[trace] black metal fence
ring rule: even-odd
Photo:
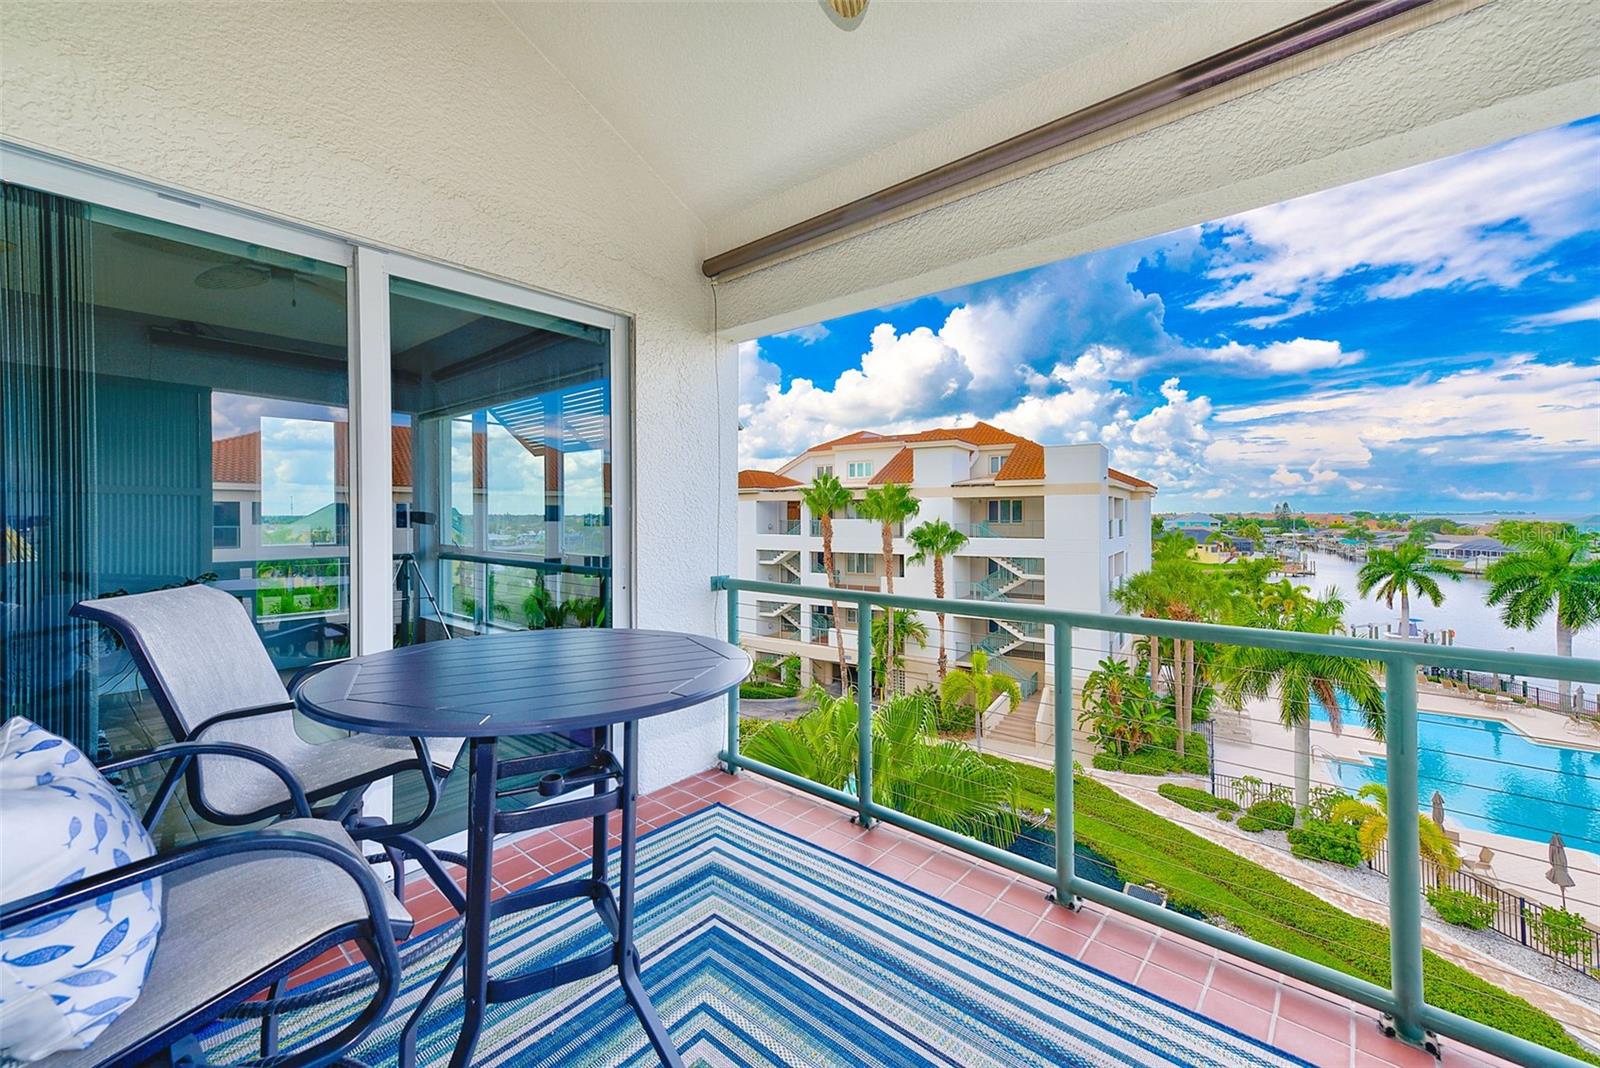
[[[1427,678],[1435,682],[1453,682],[1465,685],[1475,690],[1503,694],[1515,701],[1520,701],[1550,710],[1591,717],[1600,716],[1600,694],[1586,694],[1581,686],[1575,688],[1564,702],[1559,690],[1531,681],[1493,673],[1433,667],[1424,669]]]

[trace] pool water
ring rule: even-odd
[[[1600,753],[1536,743],[1507,723],[1425,712],[1419,714],[1419,809],[1429,811],[1435,790],[1443,796],[1446,827],[1474,829],[1545,843],[1558,831],[1568,847],[1600,854]],[[1386,782],[1386,760],[1380,755],[1369,762],[1337,760],[1330,763],[1342,787],[1353,792],[1369,782]],[[1346,723],[1361,725],[1361,714],[1346,709],[1342,715]],[[1326,712],[1313,702],[1315,720],[1326,723]]]

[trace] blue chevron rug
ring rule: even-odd
[[[644,959],[643,978],[687,1065],[718,1066],[947,1066],[955,1068],[1086,1065],[1299,1065],[1303,1062],[856,864],[720,805],[646,834],[640,843],[638,943]],[[490,1010],[474,1063],[487,1066],[641,1066],[657,1064],[613,976],[606,975]],[[567,902],[511,916],[495,924],[495,960],[502,970],[549,963],[601,947],[603,931],[588,902]],[[447,938],[436,950],[408,963],[404,988],[390,1016],[356,1053],[369,1065],[395,1064],[398,1030],[455,945]],[[279,1029],[286,1050],[346,1023],[365,1000],[357,991],[284,1017]],[[460,1009],[458,981],[424,1022],[418,1061],[444,1065],[453,1046]],[[205,1044],[216,1061],[249,1060],[259,1036],[256,1023],[239,1021],[213,1032]]]

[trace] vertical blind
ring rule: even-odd
[[[98,730],[92,678],[94,630],[67,615],[73,605],[96,590],[99,568],[96,519],[95,344],[89,221],[83,204],[8,184],[3,186],[3,316],[0,320],[0,619],[0,684],[5,716],[24,715],[94,753]]]

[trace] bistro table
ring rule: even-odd
[[[428,643],[356,658],[330,667],[308,680],[296,693],[296,704],[311,719],[346,730],[392,736],[467,738],[469,751],[467,879],[462,942],[414,1012],[401,1039],[401,1064],[414,1064],[417,1026],[459,963],[462,967],[464,995],[462,1029],[450,1062],[453,1068],[469,1065],[488,1004],[518,999],[613,969],[661,1062],[676,1068],[682,1063],[643,988],[634,940],[638,721],[698,704],[734,689],[752,666],[744,651],[716,639],[660,631],[586,628],[544,630]],[[599,951],[534,970],[500,976],[490,976],[490,928],[492,920],[520,910],[580,897],[590,899],[613,939]],[[494,836],[582,818],[593,820],[592,862],[588,877],[532,886],[491,901]],[[499,761],[496,742],[504,737],[542,733],[567,735],[576,748]],[[619,881],[615,896],[608,880],[607,815],[621,811]],[[541,805],[514,811],[498,809],[498,798],[532,795]],[[618,724],[623,729],[619,762],[609,736]],[[500,790],[499,781],[513,777],[524,781]]]

